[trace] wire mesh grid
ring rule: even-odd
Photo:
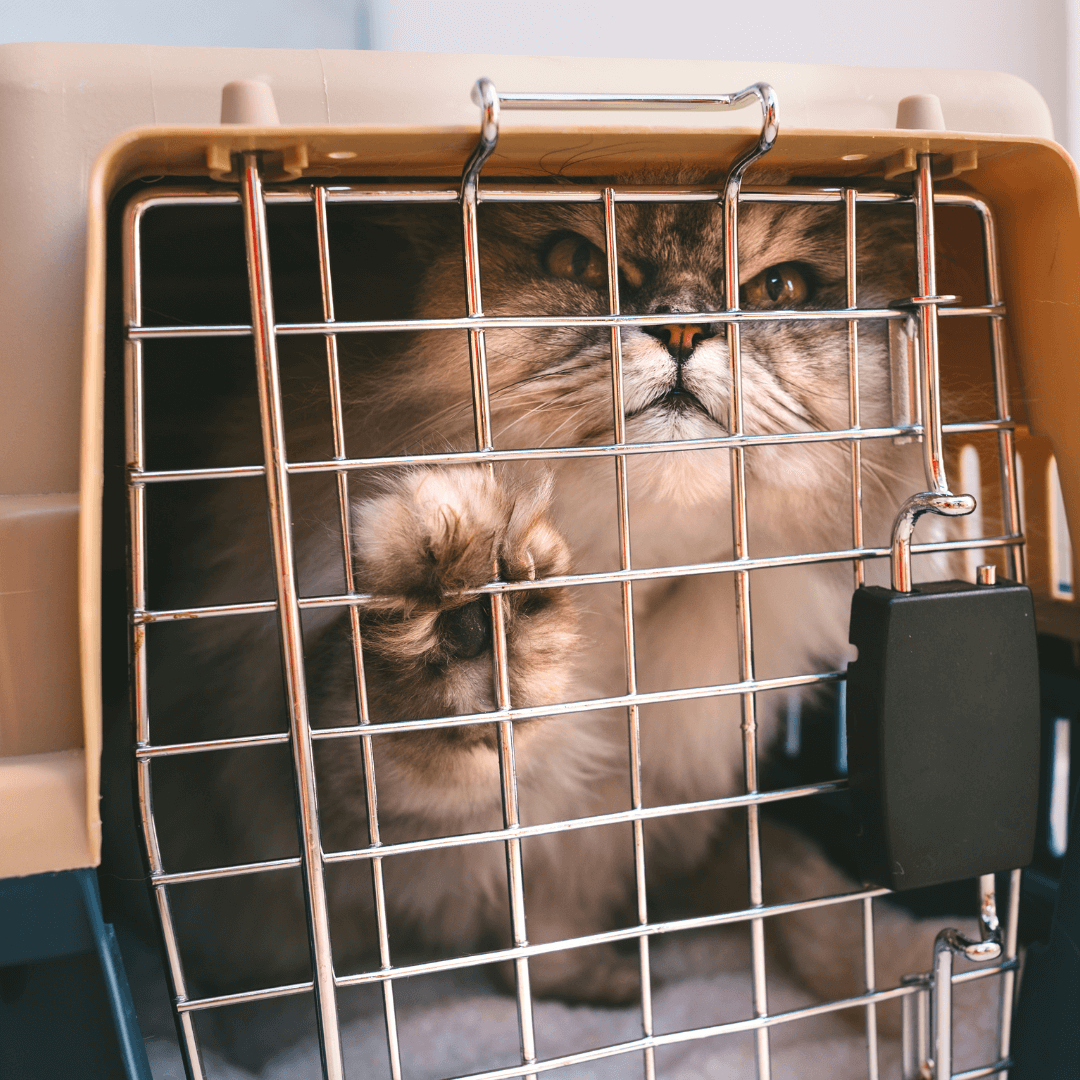
[[[971,195],[934,193],[929,182],[912,194],[850,186],[713,189],[497,182],[478,188],[480,158],[462,191],[441,182],[263,187],[259,155],[246,153],[238,164],[239,189],[222,186],[144,191],[127,205],[123,226],[133,657],[133,681],[138,795],[153,891],[162,930],[186,1067],[194,1079],[204,1075],[193,1018],[202,1011],[293,995],[314,994],[325,1076],[345,1076],[336,997],[345,986],[376,985],[381,988],[390,1076],[404,1076],[395,1009],[395,982],[408,977],[503,962],[514,965],[520,1063],[469,1075],[468,1080],[508,1080],[618,1055],[638,1055],[648,1080],[657,1076],[654,1053],[662,1045],[753,1031],[758,1077],[770,1077],[770,1030],[777,1025],[851,1008],[864,1008],[868,1078],[878,1078],[877,1004],[901,997],[906,1005],[927,992],[927,976],[882,988],[876,986],[873,900],[882,888],[766,906],[763,894],[758,810],[764,805],[844,789],[843,779],[763,792],[758,777],[756,695],[769,691],[841,683],[842,670],[761,679],[755,675],[750,574],[755,570],[832,562],[850,562],[855,586],[864,583],[866,562],[889,557],[890,549],[865,545],[862,516],[862,446],[865,441],[924,435],[922,424],[869,428],[861,425],[858,358],[860,322],[908,318],[903,310],[858,308],[856,240],[860,207],[887,205],[967,206],[980,216],[988,303],[935,310],[931,316],[989,320],[996,415],[981,421],[944,424],[949,437],[986,431],[997,435],[1004,533],[917,545],[914,552],[1002,548],[1010,577],[1024,579],[1004,350],[1004,318],[992,216],[987,205]],[[493,580],[471,593],[490,597],[496,710],[373,725],[367,704],[360,612],[380,599],[356,591],[351,559],[350,477],[360,471],[451,464],[480,464],[571,458],[607,458],[614,462],[620,563],[615,570],[518,581]],[[620,329],[670,323],[671,315],[620,314],[617,207],[631,202],[720,202],[727,213],[727,308],[679,317],[724,326],[730,348],[732,389],[728,433],[716,438],[646,443],[626,442]],[[289,713],[289,732],[161,744],[153,736],[147,686],[147,630],[150,625],[188,619],[224,618],[258,612],[278,613]],[[152,803],[151,763],[162,758],[276,744],[290,746],[298,794],[299,856],[189,871],[170,871],[163,862]],[[358,458],[347,456],[338,352],[339,336],[399,331],[468,332],[476,450]],[[267,481],[277,599],[159,611],[147,607],[147,490],[150,485],[261,476]],[[463,212],[467,312],[465,317],[351,322],[335,320],[327,211],[328,204],[456,203]],[[250,335],[254,339],[265,465],[162,470],[146,469],[143,348],[150,340]],[[213,997],[190,996],[171,910],[172,891],[194,882],[297,868],[303,873],[313,974],[308,981]],[[610,335],[613,440],[601,445],[499,449],[493,443],[485,338],[487,329],[567,326],[607,327]],[[609,312],[600,316],[490,317],[482,312],[477,204],[537,202],[598,204],[603,215]],[[621,590],[626,693],[550,706],[520,707],[511,700],[503,598],[516,590],[611,584]],[[433,731],[478,724],[497,725],[503,828],[406,842],[382,841],[372,740],[387,732]],[[494,842],[505,845],[513,945],[505,948],[408,964],[393,963],[383,863],[399,855]],[[144,325],[141,222],[153,207],[238,205],[243,209],[252,321],[246,325]],[[847,325],[849,426],[842,430],[747,435],[743,418],[739,330],[754,320],[828,320]],[[534,826],[521,824],[513,731],[520,720],[613,709],[625,710],[630,750],[630,809]],[[615,823],[629,824],[633,833],[634,925],[556,942],[529,943],[521,843],[532,836]],[[627,462],[632,455],[702,450],[727,450],[731,460],[733,557],[725,561],[637,568],[631,557]],[[753,202],[840,205],[844,216],[847,306],[833,310],[740,311],[736,273],[738,208]],[[755,557],[748,547],[745,454],[749,447],[809,442],[846,443],[850,454],[851,547],[778,557]],[[734,578],[740,674],[736,681],[653,693],[638,689],[633,594],[636,582],[717,573]],[[637,941],[640,970],[640,1037],[560,1057],[537,1056],[529,960],[545,953],[599,944]],[[749,892],[744,909],[700,917],[651,922],[646,890],[644,826],[652,818],[744,807],[749,855]],[[641,708],[646,705],[730,696],[741,701],[745,792],[676,805],[646,806],[642,798]],[[650,943],[655,936],[688,929],[735,924],[749,926],[752,958],[752,1017],[739,1021],[657,1035],[652,1016]],[[770,1013],[766,985],[765,919],[838,903],[861,908],[865,993],[788,1012]],[[325,341],[334,455],[330,459],[293,461],[286,457],[276,339],[290,335],[320,335]],[[345,608],[349,614],[358,706],[357,724],[313,729],[307,712],[301,612],[316,608]],[[315,472],[336,477],[346,590],[340,595],[300,596],[291,536],[290,479]],[[323,320],[308,324],[275,321],[265,207],[286,202],[311,204],[316,222]],[[362,747],[369,843],[353,850],[323,850],[312,753],[315,741],[358,738]],[[336,975],[330,937],[324,869],[353,861],[371,866],[379,967],[358,974]],[[999,1060],[955,1077],[995,1076],[1007,1067],[1017,940],[1019,871],[1012,873],[1002,962],[953,976],[954,983],[1000,975]],[[932,234],[920,256],[924,267],[935,259]]]

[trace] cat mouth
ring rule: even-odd
[[[637,416],[655,409],[660,409],[671,412],[677,415],[686,415],[694,412],[698,412],[711,417],[711,413],[696,395],[684,387],[676,386],[664,392],[630,415]]]

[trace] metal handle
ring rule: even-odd
[[[463,177],[463,198],[470,186],[474,192],[480,170],[495,148],[498,138],[501,109],[536,110],[654,110],[727,111],[741,109],[757,101],[762,109],[762,125],[756,145],[738,158],[729,172],[728,183],[739,182],[747,166],[772,148],[779,133],[778,109],[775,91],[765,82],[753,84],[735,93],[708,95],[595,93],[588,94],[525,92],[498,92],[490,79],[480,78],[472,88],[471,100],[481,108],[481,138],[466,166]]]
[[[583,94],[549,92],[502,92],[497,95],[502,107],[509,109],[532,110],[667,110],[726,111],[744,107],[756,99],[762,102],[764,124],[775,123],[775,94],[769,84],[757,83],[735,93],[707,95],[667,94],[625,94],[605,93]],[[484,100],[483,84],[492,85],[490,79],[482,78],[474,86],[471,93],[472,102],[483,107]],[[771,121],[768,114],[771,108],[773,114]]]

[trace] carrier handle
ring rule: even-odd
[[[502,106],[508,109],[537,110],[659,110],[725,111],[743,108],[756,98],[762,104],[764,125],[774,127],[769,146],[778,132],[776,117],[776,97],[772,87],[764,82],[751,85],[735,93],[714,95],[676,94],[627,94],[605,93],[579,94],[556,92],[505,92],[497,94]],[[489,79],[480,79],[472,89],[471,98],[474,104],[482,105],[483,99],[482,83],[490,83]]]
[[[480,140],[466,167],[463,178],[463,193],[469,186],[474,189],[480,170],[495,148],[499,132],[499,117],[502,108],[526,110],[596,110],[727,111],[741,109],[757,101],[762,109],[762,126],[756,145],[739,157],[730,170],[729,178],[740,179],[747,166],[771,149],[779,134],[778,107],[775,90],[765,82],[755,83],[735,93],[710,95],[668,94],[624,94],[606,93],[582,94],[547,92],[498,92],[490,79],[480,78],[472,88],[471,99],[481,110],[481,131]]]

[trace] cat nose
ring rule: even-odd
[[[680,364],[686,361],[695,348],[706,338],[712,336],[711,329],[698,324],[665,324],[657,326],[647,326],[642,328],[650,335],[655,337],[664,344],[673,358]]]

